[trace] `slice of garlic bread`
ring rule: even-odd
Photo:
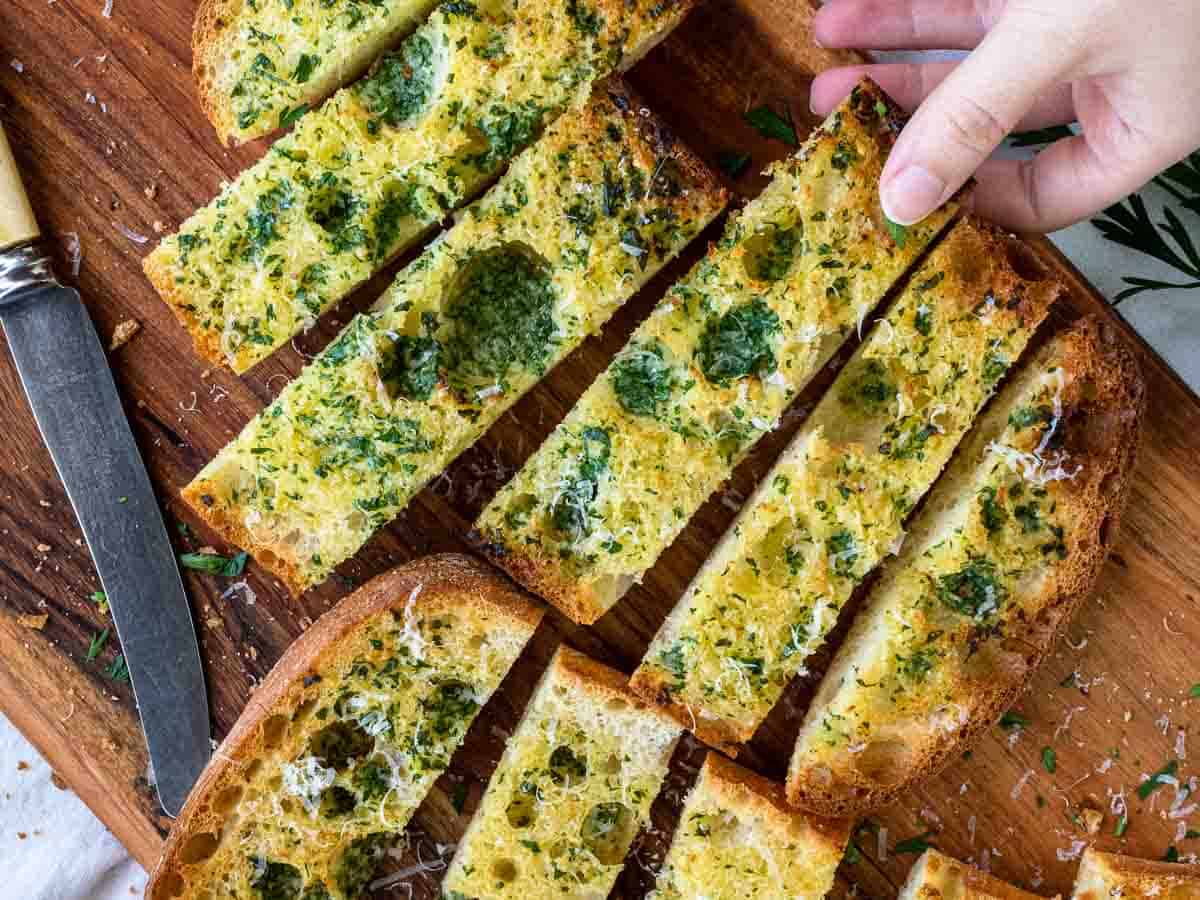
[[[284,126],[339,87],[358,77],[381,52],[427,17],[438,0],[397,0],[391,3],[365,2],[338,3],[327,0],[289,0],[280,3],[249,0],[201,0],[196,12],[192,38],[194,74],[201,106],[223,141],[232,144],[253,140]]]
[[[849,837],[850,821],[813,818],[787,806],[782,786],[747,770],[716,753],[708,753],[696,784],[685,801],[675,834],[650,900],[821,900],[831,888]]]
[[[606,320],[719,213],[727,198],[703,164],[673,138],[620,82],[607,83],[585,108],[562,117],[458,223],[402,271],[372,312],[358,315],[326,349],[183,490],[186,501],[227,539],[247,549],[297,593],[319,582],[408,504],[411,497],[484,433],[524,392]]]
[[[195,786],[145,890],[148,900],[209,900],[213,898],[347,900],[360,896],[384,850],[394,843],[456,749],[479,709],[487,702],[535,630],[543,613],[502,576],[470,557],[449,554],[422,559],[374,579],[324,616],[290,647],[258,689]]]
[[[897,900],[1044,900],[1039,896],[1019,889],[970,865],[961,863],[933,849],[927,849],[911,868]]]
[[[975,220],[963,219],[930,255],[844,369],[748,502],[655,637],[633,679],[635,690],[664,704],[703,739],[735,753],[734,743],[749,739],[789,683],[822,644],[856,585],[903,542],[905,518],[933,483],[1002,375],[1019,355],[1061,290],[1059,282],[1038,268],[1020,243]]]
[[[555,653],[506,749],[443,880],[443,895],[454,900],[548,900],[561,897],[602,898],[609,895],[637,832],[648,823],[651,803],[659,792],[681,730],[672,720],[644,706],[628,689],[626,676],[564,646]]]
[[[1017,373],[978,424],[917,517],[901,553],[888,566],[831,665],[806,716],[790,766],[787,793],[795,805],[827,815],[858,814],[886,803],[954,760],[1014,701],[1096,580],[1114,534],[1134,456],[1144,391],[1136,361],[1106,326],[1089,319],[1056,336]]]
[[[241,372],[259,362],[431,230],[446,214],[469,200],[561,113],[584,106],[595,83],[643,53],[677,24],[695,0],[496,0],[478,5],[449,0],[364,79],[348,87],[302,118],[265,156],[161,243],[142,263],[150,281],[186,327],[202,356]],[[621,205],[638,187],[622,183],[609,211],[616,218],[629,212]],[[557,219],[565,237],[590,230],[589,219]],[[532,190],[512,195],[513,206],[537,205],[541,197]],[[581,200],[593,201],[602,189],[588,180],[580,185]]]
[[[486,552],[522,583],[546,597],[575,621],[589,625],[607,611],[649,568],[761,436],[775,427],[789,403],[847,339],[945,224],[957,206],[953,202],[917,227],[890,233],[877,204],[877,187],[880,171],[903,119],[876,85],[864,81],[794,157],[775,166],[771,186],[728,224],[723,240],[669,294],[521,472],[501,490],[476,523]],[[593,464],[588,434],[606,433],[603,466]]]
[[[1171,863],[1139,859],[1089,848],[1081,859],[1071,900],[1196,900],[1200,900],[1200,865]]]

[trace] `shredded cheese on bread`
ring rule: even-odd
[[[884,571],[826,673],[801,728],[789,770],[789,798],[797,805],[828,814],[855,814],[886,803],[955,759],[1016,699],[1099,574],[1122,502],[1136,442],[1142,390],[1134,358],[1090,320],[1053,338],[1012,380],[981,419],[911,526],[905,547]],[[1073,477],[1046,481],[1012,458],[1036,453],[1056,455]]]
[[[975,416],[1045,316],[1061,288],[1055,279],[1021,276],[1010,259],[1019,246],[981,223],[966,218],[937,246],[847,365],[755,492],[652,642],[633,680],[635,689],[669,707],[703,739],[730,749],[753,734],[788,684],[825,640],[854,589],[904,537],[904,520],[936,479]]]
[[[755,774],[711,751],[707,756],[696,783],[684,803],[674,837],[649,900],[822,900],[833,886],[835,872],[846,848],[851,822],[810,817],[787,806],[782,786]]]
[[[728,197],[705,166],[673,138],[621,82],[603,84],[589,105],[558,120],[543,139],[519,157],[498,184],[400,274],[372,311],[356,316],[327,348],[183,490],[186,501],[227,539],[244,547],[298,593],[324,579],[441,472],[548,371],[605,321],[718,214]]]
[[[670,32],[695,0],[543,0],[539,3],[504,0],[478,4],[448,0],[395,51],[382,58],[368,77],[342,90],[307,114],[256,163],[162,242],[143,262],[148,277],[191,335],[200,355],[241,373],[263,359],[434,228],[447,214],[472,198],[560,114],[583,106],[596,82],[633,61]],[[542,199],[532,192],[518,205]]]
[[[648,822],[651,803],[658,794],[681,729],[656,711],[644,708],[628,690],[626,677],[568,648],[560,647],[540,682],[491,779],[479,807],[453,858],[441,887],[447,900],[548,900],[561,897],[602,898],[609,895],[635,835]]]
[[[489,699],[537,627],[542,614],[491,569],[467,557],[450,555],[427,558],[374,579],[325,616],[290,648],[255,694],[192,792],[145,892],[148,900],[207,900],[218,896],[250,899],[358,900],[384,851],[401,839],[405,826],[448,763],[478,711]],[[415,656],[406,637],[420,634],[424,652]]]
[[[893,139],[904,121],[877,86],[865,81],[792,158],[775,165],[771,185],[728,224],[723,239],[666,297],[518,475],[501,490],[477,521],[486,552],[511,574],[581,624],[596,621],[649,568],[761,436],[775,427],[787,406],[860,324],[953,214],[955,202],[893,238],[877,205],[877,181]],[[589,466],[587,433],[600,430],[609,435],[603,467]],[[579,476],[587,468],[597,469],[594,479]]]

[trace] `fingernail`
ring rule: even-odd
[[[920,221],[940,205],[946,192],[946,182],[920,165],[908,165],[902,169],[883,186],[881,193],[882,206],[887,217],[898,224],[908,226]]]

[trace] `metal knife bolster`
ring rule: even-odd
[[[40,287],[61,287],[53,274],[50,260],[41,239],[33,239],[12,246],[0,251],[0,313],[32,298]]]

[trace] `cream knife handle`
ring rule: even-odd
[[[10,147],[2,126],[0,126],[0,251],[38,237],[40,232],[22,182]]]

